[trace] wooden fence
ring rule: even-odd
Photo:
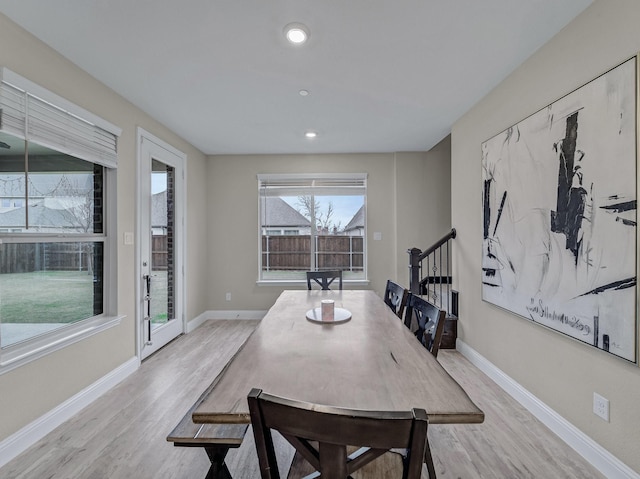
[[[152,238],[152,269],[155,271],[161,270],[164,271],[168,269],[168,239],[167,235],[153,235]]]
[[[266,271],[273,270],[311,270],[311,237],[307,235],[289,235],[266,236],[262,235],[262,269]],[[320,270],[339,269],[345,271],[363,271],[364,263],[363,237],[353,236],[322,235],[315,237],[315,257],[316,269]]]
[[[45,271],[91,271],[93,248],[86,243],[5,243],[0,246],[0,273],[21,273]]]
[[[0,244],[0,273],[18,273],[40,271],[73,271],[90,270],[91,264],[87,243],[32,243],[10,244]],[[307,235],[293,235],[291,236],[262,236],[262,270],[311,270],[311,237]],[[339,269],[345,271],[363,271],[364,260],[363,237],[348,236],[324,235],[315,237],[315,262],[317,270]],[[166,236],[154,236],[152,242],[152,262],[154,270],[166,270],[168,263],[168,245]]]

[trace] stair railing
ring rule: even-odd
[[[427,296],[429,301],[438,307],[447,311],[447,316],[458,316],[458,307],[457,292],[452,290],[451,245],[456,236],[456,230],[454,228],[425,251],[415,247],[408,250],[410,275],[409,288],[412,293]]]

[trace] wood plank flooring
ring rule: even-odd
[[[206,455],[201,449],[175,447],[165,440],[166,436],[254,329],[258,321],[208,321],[194,332],[179,338],[145,361],[138,371],[16,458],[0,469],[0,479],[100,479],[203,478],[210,464]],[[429,426],[429,436],[438,479],[556,478],[597,479],[604,477],[461,355],[452,350],[441,350],[438,359],[485,413],[485,423],[476,425],[453,425]],[[250,430],[242,446],[229,452],[227,462],[234,479],[255,479],[260,478]],[[282,445],[278,453],[284,469],[292,461],[292,450]],[[423,478],[429,477],[424,468]]]

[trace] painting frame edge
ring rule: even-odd
[[[640,144],[640,52],[639,52],[619,62],[614,66],[561,96],[487,139],[481,142],[482,158],[481,164],[482,168],[481,179],[484,185],[485,179],[485,162],[484,147],[490,141],[512,129],[538,114],[555,105],[626,64],[633,61],[633,110],[634,127],[633,132],[635,138],[633,142],[634,149],[633,154],[634,181],[635,185],[634,192],[636,205],[640,189],[640,182],[638,181]],[[634,331],[632,357],[626,357],[598,346],[566,333],[559,329],[534,320],[509,308],[485,298],[485,288],[484,281],[481,284],[481,298],[483,302],[500,309],[512,315],[536,324],[570,339],[578,342],[609,355],[640,367],[640,306],[638,300],[640,296],[640,289],[637,283],[638,272],[640,271],[640,236],[635,225],[635,252],[635,274],[633,288],[633,320],[629,319]],[[481,216],[484,228],[486,210],[485,209],[485,188],[483,184],[482,191],[483,200]],[[636,206],[634,217],[636,226],[638,219],[638,213]],[[485,239],[482,243],[482,255],[484,263]],[[481,276],[484,280],[484,271],[481,271]]]

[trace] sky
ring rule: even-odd
[[[152,194],[156,194],[165,191],[167,187],[166,184],[166,173],[157,173],[153,172],[151,176],[152,180]]]
[[[333,205],[334,211],[332,219],[334,224],[340,223],[340,227],[344,228],[363,204],[364,200],[364,196],[316,196],[316,200],[320,203],[320,208],[322,212],[325,212],[330,201]],[[297,197],[282,197],[282,199],[292,206],[296,210],[300,211],[300,204]]]

